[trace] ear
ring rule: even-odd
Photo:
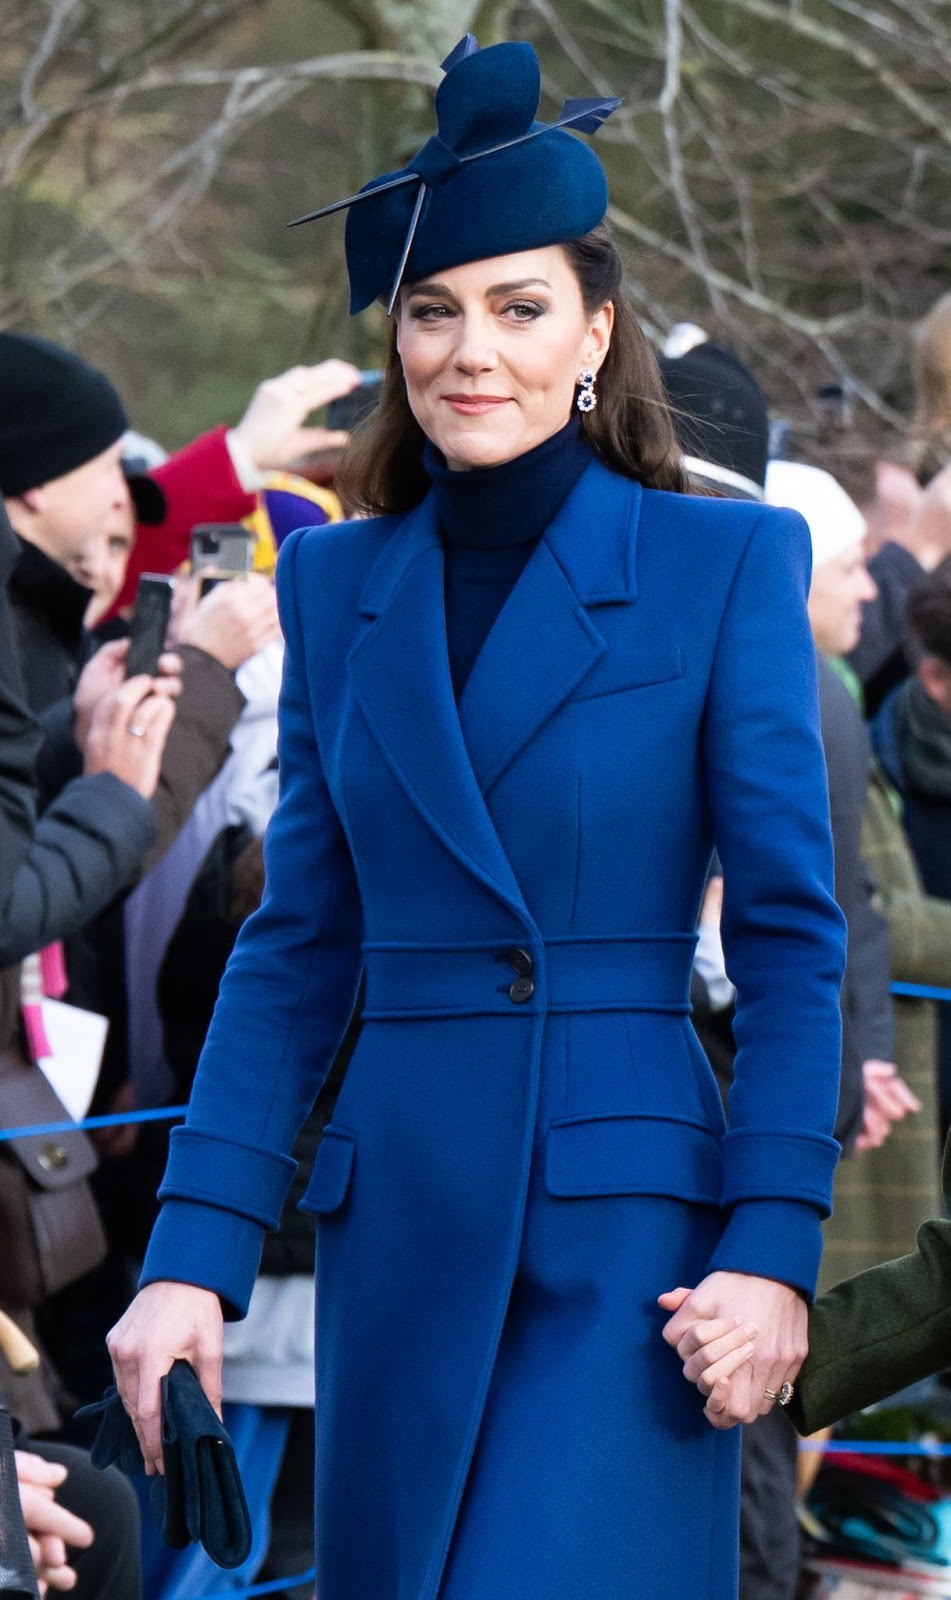
[[[919,679],[925,691],[932,700],[943,707],[947,705],[949,694],[949,672],[942,662],[934,656],[925,656],[919,661],[917,670]]]
[[[42,515],[45,508],[45,495],[42,486],[25,491],[19,496],[10,498],[19,503],[34,515]]]
[[[609,347],[615,319],[615,310],[613,302],[607,301],[595,314],[588,328],[583,346],[581,366],[597,374],[603,364]]]

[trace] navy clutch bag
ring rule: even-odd
[[[191,1542],[199,1542],[216,1565],[229,1569],[242,1565],[251,1550],[251,1522],[231,1440],[188,1363],[178,1359],[161,1382],[162,1437],[165,1473],[151,1480],[152,1506],[165,1541],[174,1548],[184,1548]],[[128,1474],[144,1472],[144,1463],[133,1425],[114,1387],[96,1405],[84,1407],[77,1415],[102,1417],[91,1452],[92,1463],[101,1469],[114,1463]]]

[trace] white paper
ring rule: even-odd
[[[42,1003],[43,1022],[52,1052],[38,1063],[70,1117],[80,1122],[87,1113],[98,1078],[108,1030],[108,1018],[56,1000],[45,999]]]

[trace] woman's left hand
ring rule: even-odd
[[[808,1350],[807,1330],[808,1308],[798,1290],[772,1279],[731,1272],[713,1272],[692,1290],[679,1288],[659,1296],[659,1305],[673,1313],[662,1334],[689,1368],[689,1377],[707,1398],[705,1414],[713,1426],[724,1429],[752,1421],[771,1409],[785,1382],[794,1382]],[[727,1376],[723,1370],[728,1346],[734,1358],[725,1363],[732,1370],[738,1350],[750,1341],[754,1348]],[[724,1324],[732,1327],[736,1332],[724,1335]]]

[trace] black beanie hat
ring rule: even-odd
[[[769,427],[767,399],[750,371],[733,352],[712,342],[702,342],[679,357],[660,356],[660,367],[667,394],[675,413],[673,420],[682,445],[687,473],[714,483],[734,497],[762,499],[768,457]]]
[[[118,441],[129,425],[119,395],[108,378],[70,351],[37,336],[0,331],[0,493],[12,497],[59,478],[94,459]]]

